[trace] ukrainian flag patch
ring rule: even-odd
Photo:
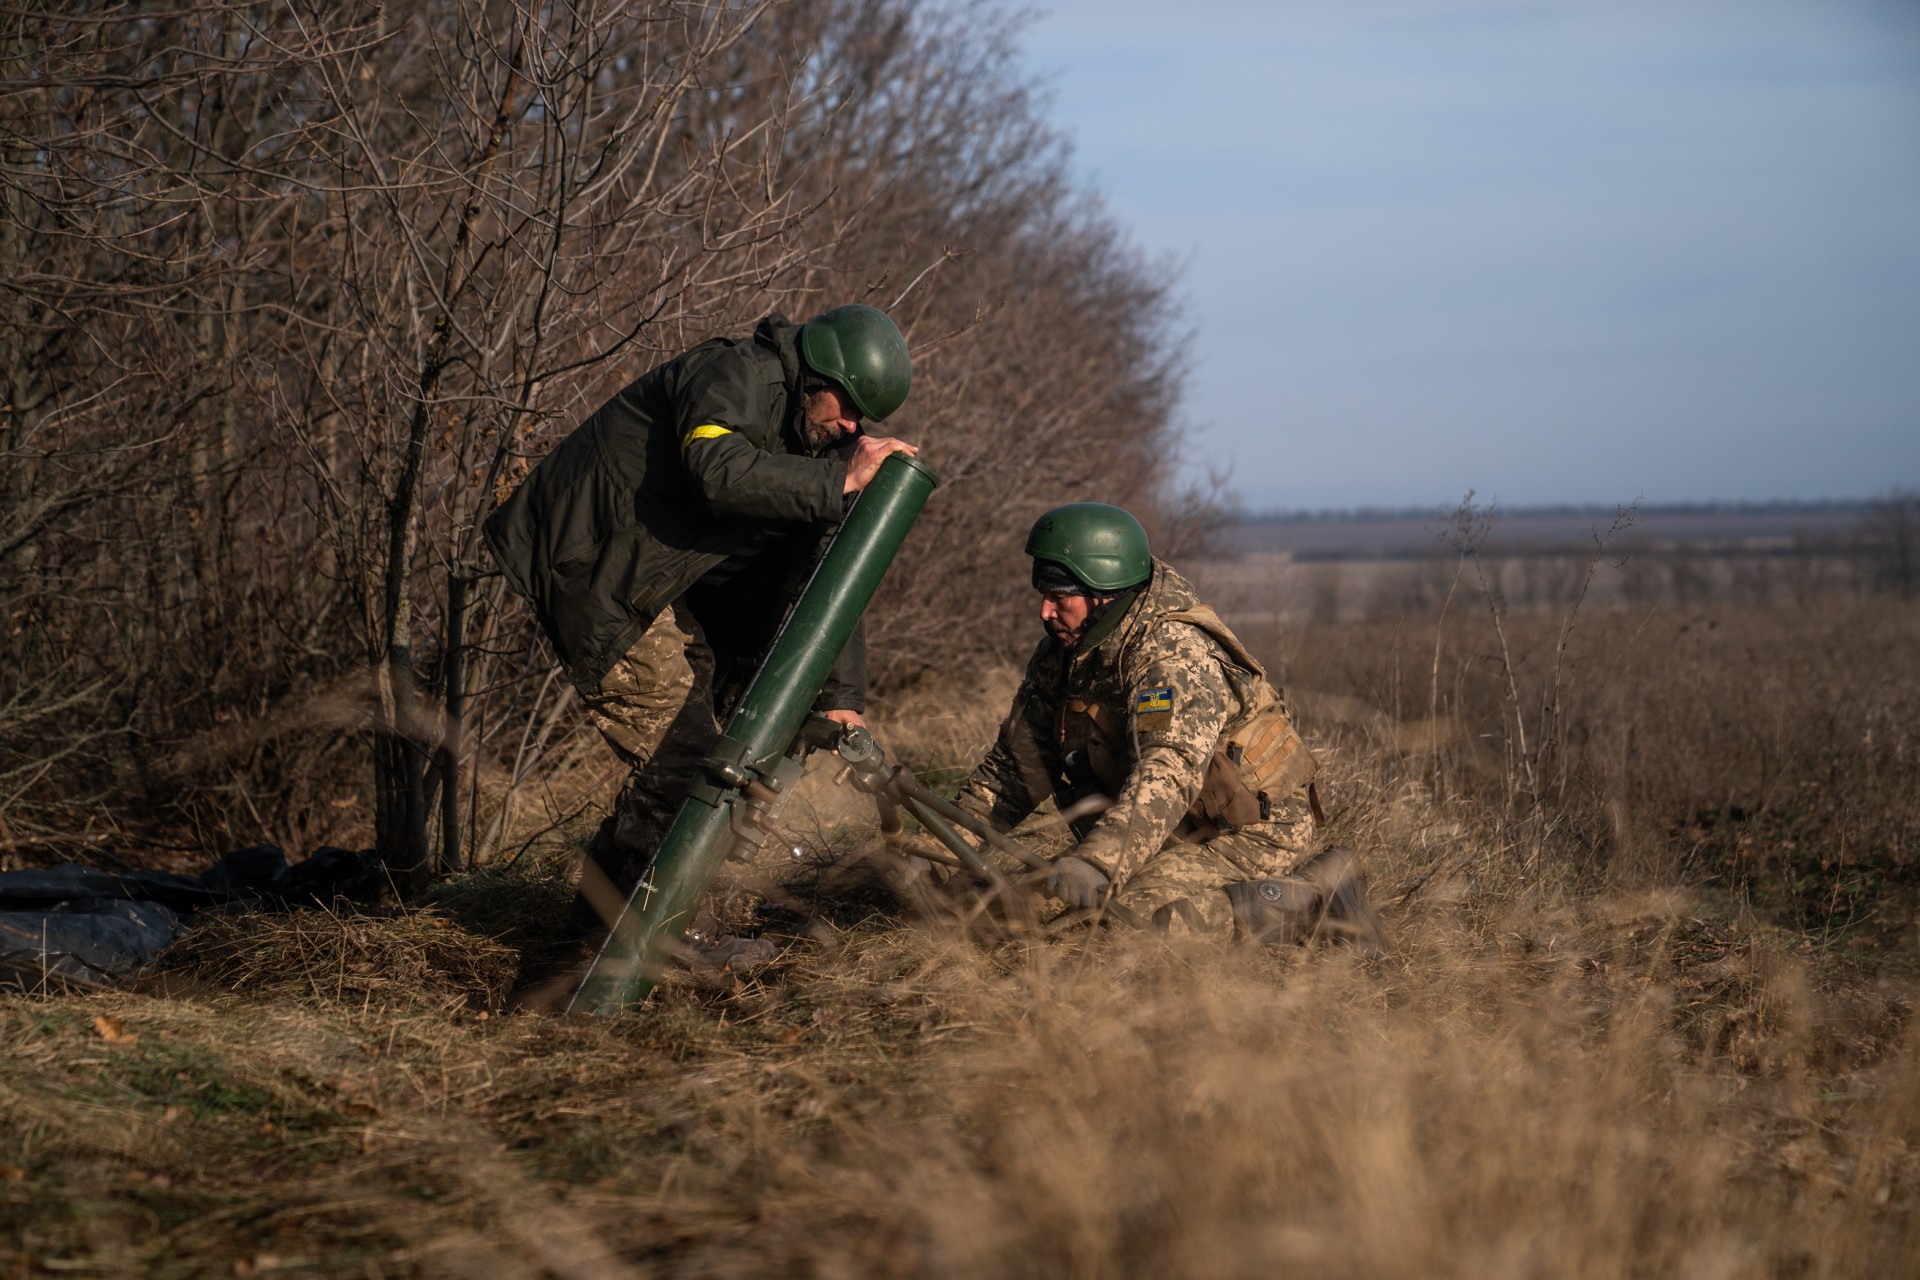
[[[1140,690],[1136,695],[1134,713],[1136,730],[1143,733],[1161,731],[1170,727],[1173,709],[1173,690],[1169,687]]]

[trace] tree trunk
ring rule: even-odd
[[[437,349],[420,378],[420,396],[411,415],[401,472],[387,510],[388,544],[382,595],[385,637],[379,670],[382,723],[376,732],[374,759],[376,803],[376,851],[397,888],[410,895],[424,888],[432,870],[428,852],[426,776],[429,751],[421,739],[425,717],[414,671],[411,628],[412,602],[411,594],[418,482],[432,401],[443,359]]]
[[[440,872],[452,873],[462,866],[459,802],[459,760],[463,748],[464,686],[464,630],[469,580],[456,569],[449,577],[443,680],[445,711],[443,734],[436,761],[440,792]]]

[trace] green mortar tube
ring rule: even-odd
[[[612,1016],[641,1002],[650,993],[673,945],[685,931],[700,899],[737,840],[759,841],[758,820],[777,804],[800,771],[799,761],[788,754],[833,666],[938,479],[930,469],[904,454],[890,455],[857,500],[782,627],[650,865],[639,882],[569,1006],[569,1011]]]

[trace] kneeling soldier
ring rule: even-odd
[[[1157,928],[1294,941],[1318,929],[1349,937],[1372,955],[1382,951],[1380,930],[1345,850],[1310,856],[1323,817],[1314,783],[1317,764],[1295,730],[1283,699],[1242,643],[1178,573],[1151,557],[1145,530],[1131,514],[1113,505],[1078,503],[1051,509],[1036,522],[1027,544],[1045,630],[996,742],[963,786],[958,803],[1006,831],[1051,797],[1081,843],[1054,863],[1045,888],[1072,908],[1117,903]]]

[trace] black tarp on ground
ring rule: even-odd
[[[372,900],[386,883],[373,855],[326,846],[301,863],[289,865],[279,847],[264,843],[229,853],[200,877],[145,872],[109,873],[73,865],[0,873],[0,985],[37,989],[51,984],[110,985],[146,963],[177,936],[189,916],[197,910],[232,905],[283,908],[324,905],[341,898]]]

